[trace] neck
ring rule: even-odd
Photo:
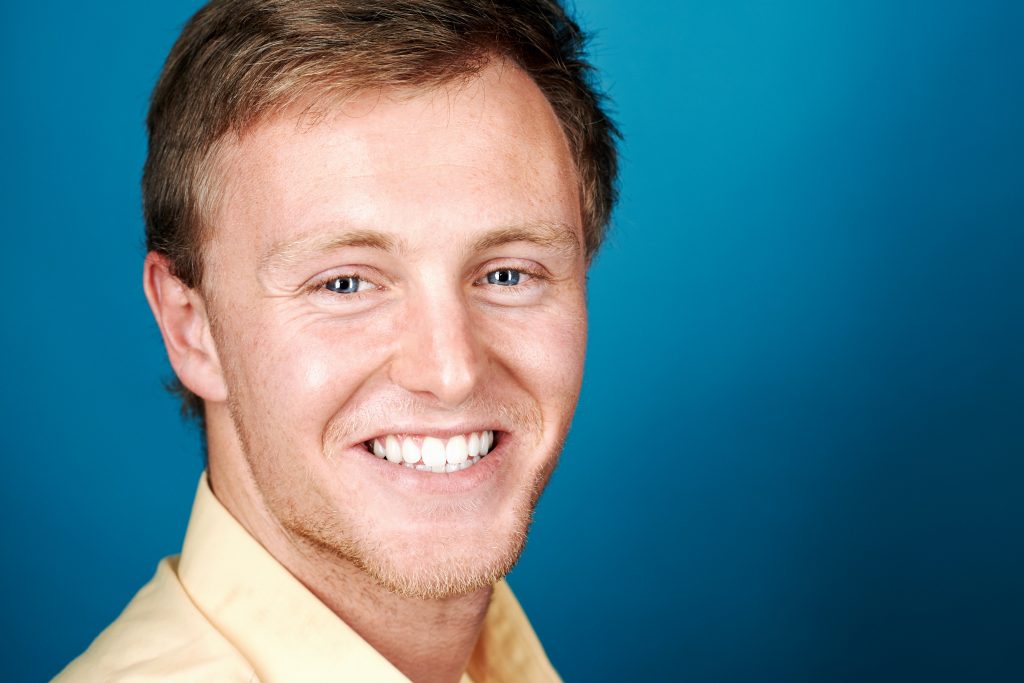
[[[318,598],[406,676],[416,683],[457,683],[466,669],[482,628],[492,590],[488,588],[464,595],[440,599],[422,599],[399,596],[382,588],[364,572],[345,560],[314,560],[312,555],[304,555],[303,569],[289,568]]]
[[[210,457],[208,479],[216,497],[255,539],[324,604],[408,678],[417,683],[457,683],[466,669],[482,628],[492,591],[489,587],[470,593],[442,599],[424,599],[401,596],[387,590],[348,560],[296,538],[272,519],[263,506],[250,476],[241,476],[221,459]]]

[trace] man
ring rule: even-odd
[[[196,13],[172,50],[153,96],[149,120],[150,146],[143,184],[148,245],[143,284],[186,404],[204,424],[208,458],[180,558],[168,558],[123,613],[57,680],[320,681],[332,680],[497,681],[559,680],[503,579],[522,551],[533,508],[556,463],[579,394],[586,336],[585,277],[611,211],[615,170],[614,131],[588,81],[580,31],[554,1],[216,0]]]

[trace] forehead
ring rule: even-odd
[[[273,248],[275,243],[324,230],[325,225],[396,232],[406,241],[450,239],[452,231],[538,221],[580,226],[578,178],[566,138],[547,99],[531,79],[515,67],[499,61],[466,80],[421,92],[366,92],[338,104],[313,121],[299,111],[288,112],[260,124],[239,138],[223,146],[213,167],[219,191],[214,213],[211,248],[250,246],[260,252]]]

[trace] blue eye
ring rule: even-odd
[[[510,269],[501,269],[488,273],[486,281],[490,284],[506,286],[514,286],[519,284],[522,275],[521,271]]]
[[[335,277],[324,283],[324,288],[332,292],[346,294],[356,293],[360,290],[362,282],[358,277],[353,276]]]

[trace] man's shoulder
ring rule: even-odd
[[[257,681],[256,676],[247,661],[222,634],[216,630],[192,602],[177,576],[177,557],[161,560],[153,578],[137,593],[118,618],[97,637],[85,652],[73,661],[54,679],[54,683],[70,683],[100,681],[116,681],[121,683],[155,681]]]

